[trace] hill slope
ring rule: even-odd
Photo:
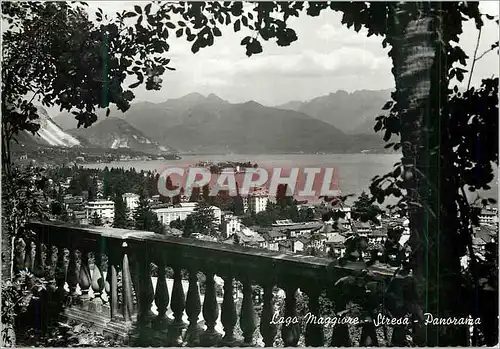
[[[88,128],[84,128],[72,129],[68,131],[71,134],[85,139],[91,144],[104,148],[116,149],[123,148],[153,154],[169,153],[174,152],[172,148],[160,145],[147,137],[143,133],[136,129],[123,119],[108,117]]]
[[[35,135],[26,131],[20,134],[15,138],[21,143],[30,144],[36,144],[48,146],[71,147],[84,145],[80,139],[69,134],[63,130],[50,118],[46,109],[40,106],[38,109],[38,113],[39,117],[36,121],[40,126],[39,130],[37,131]]]

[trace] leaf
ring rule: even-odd
[[[149,5],[146,5],[145,9],[145,13],[147,16],[150,12],[152,4],[148,4]]]
[[[183,28],[179,28],[176,32],[176,37],[178,37],[178,38],[182,36],[183,34],[184,29]]]
[[[128,88],[134,88],[138,87],[141,83],[142,82],[137,82],[128,86],[130,87]]]
[[[219,37],[222,35],[222,34],[219,28],[215,27],[213,29],[214,36]]]
[[[165,24],[168,28],[173,29],[175,29],[176,28],[174,24],[171,22],[166,22],[166,24]]]
[[[379,120],[374,127],[374,131],[376,132],[380,131],[382,127],[382,123],[381,120]]]
[[[237,19],[234,23],[234,31],[236,32],[240,31],[241,25],[241,23],[239,19]]]
[[[246,45],[249,44],[251,39],[253,39],[249,36],[247,36],[243,39],[242,40],[240,44],[242,45]]]
[[[127,12],[126,14],[125,12],[124,18],[131,18],[137,16],[137,13],[133,12]]]
[[[142,10],[140,6],[136,5],[134,7],[135,12],[139,14],[142,14]]]
[[[387,101],[382,108],[384,110],[389,110],[392,106],[394,102],[392,101]]]
[[[106,116],[107,118],[110,114],[110,108],[107,108],[106,112]]]

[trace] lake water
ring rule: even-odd
[[[193,165],[201,161],[214,162],[221,162],[232,161],[256,163],[261,166],[286,167],[334,167],[337,174],[339,187],[343,195],[350,194],[358,195],[365,191],[369,191],[369,185],[373,176],[382,175],[392,170],[394,164],[400,160],[401,154],[323,154],[319,155],[313,154],[241,155],[231,154],[229,155],[182,155],[182,159],[178,160],[127,161],[114,161],[109,163],[85,164],[84,167],[91,168],[99,168],[112,167],[128,169],[133,167],[137,170],[155,171],[160,172],[168,167]],[[489,195],[496,198],[498,194],[498,185],[496,180],[491,184],[492,190]],[[385,204],[394,203],[394,200],[388,200]],[[348,203],[352,203],[353,199],[349,198]]]

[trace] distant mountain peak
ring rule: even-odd
[[[255,106],[262,107],[263,105],[253,100],[251,100],[244,102],[243,105],[250,106]]]
[[[221,98],[215,94],[214,93],[210,93],[207,97],[206,99],[210,101],[221,102],[222,102],[226,103],[227,101]]]
[[[178,99],[193,101],[205,100],[205,96],[197,92],[192,92]]]

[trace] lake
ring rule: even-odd
[[[184,166],[193,165],[201,161],[214,162],[221,162],[232,161],[256,163],[261,166],[288,167],[334,167],[338,177],[339,188],[343,195],[352,194],[358,195],[365,191],[369,191],[369,185],[373,176],[382,175],[392,170],[394,164],[400,160],[402,154],[310,154],[244,155],[230,154],[228,155],[182,155],[182,159],[178,160],[125,161],[115,161],[108,163],[88,164],[82,165],[87,168],[99,168],[112,167],[128,169],[133,167],[137,170],[156,171],[160,172],[167,167]],[[495,180],[491,185],[492,189],[490,196],[497,198],[498,184]],[[394,203],[394,200],[389,200],[385,204]],[[354,198],[350,198],[347,202],[351,204]]]

